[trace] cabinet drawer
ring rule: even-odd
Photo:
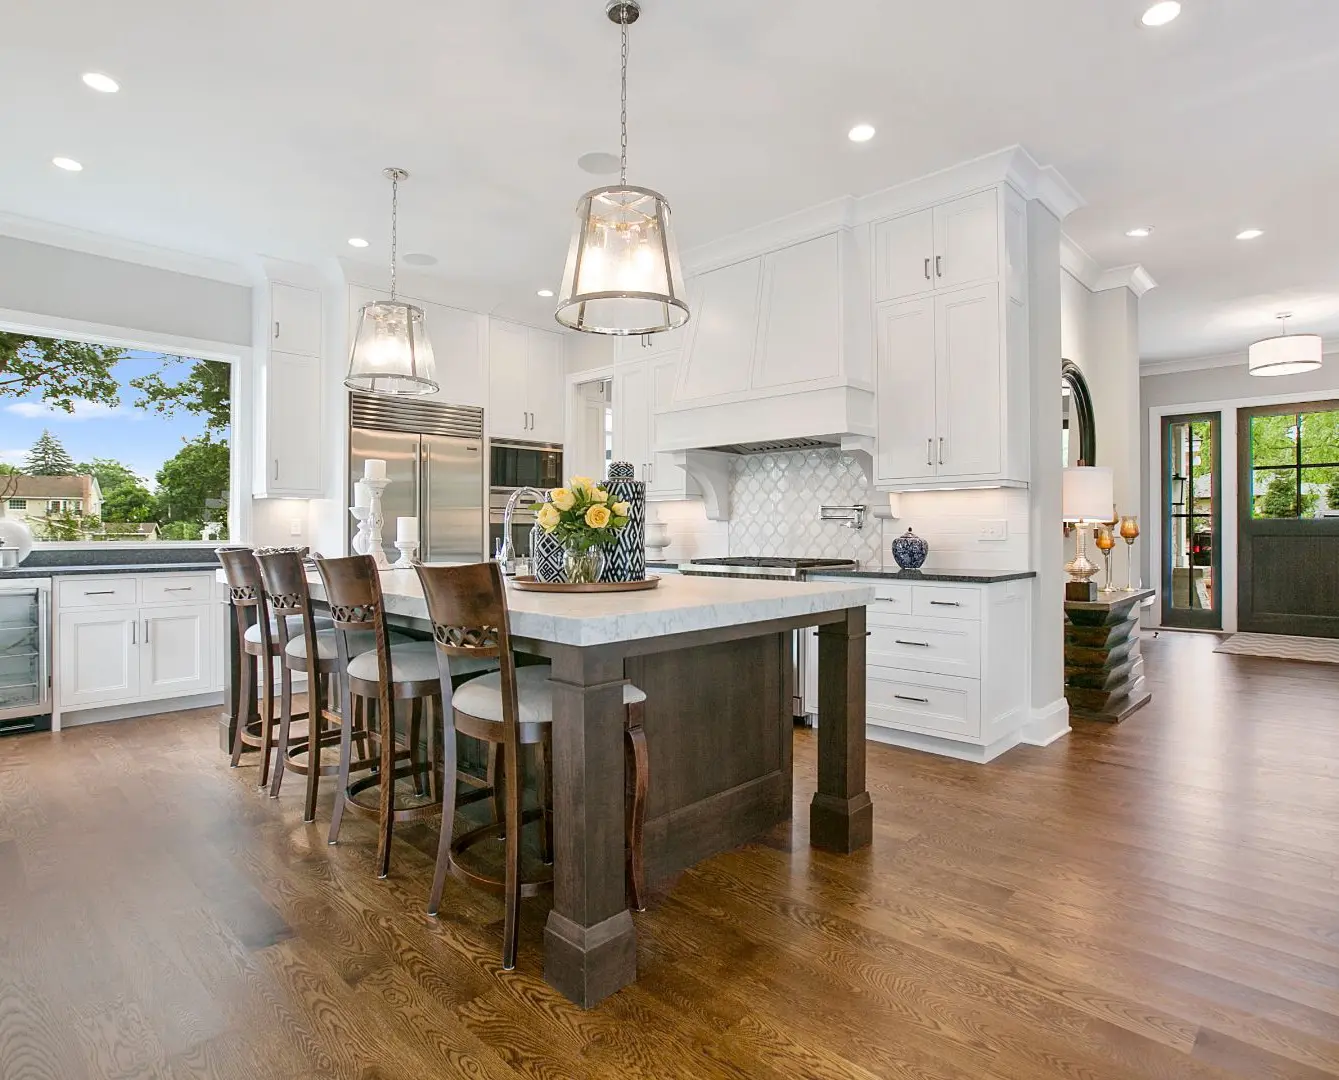
[[[964,619],[927,619],[884,617],[876,615],[870,619],[870,636],[868,644],[868,661],[870,665],[887,666],[971,678],[980,678],[980,624]]]
[[[935,618],[966,619],[979,621],[981,617],[981,590],[952,587],[914,586],[912,612],[916,616]]]
[[[870,610],[893,614],[910,615],[913,609],[913,587],[907,584],[876,582],[874,584],[876,599]]]
[[[213,592],[211,574],[150,574],[143,576],[141,598],[144,604],[199,602],[211,600]]]
[[[870,666],[867,687],[867,721],[874,725],[918,731],[938,736],[972,739],[980,739],[980,684],[976,680],[908,671],[903,669]]]
[[[63,610],[85,608],[133,605],[137,603],[137,578],[132,574],[104,577],[74,577],[57,580],[58,605]]]

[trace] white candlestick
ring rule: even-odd
[[[381,481],[385,480],[387,467],[385,459],[367,459],[365,463],[364,476],[365,480]]]
[[[364,481],[372,492],[366,525],[368,532],[368,549],[365,553],[371,556],[380,570],[390,568],[390,563],[386,556],[383,544],[383,532],[384,522],[382,506],[382,496],[390,482],[384,479]]]
[[[361,479],[354,484],[354,506],[364,508],[369,507],[371,500],[371,491],[365,481]]]
[[[418,517],[400,516],[397,520],[396,543],[417,542],[418,538]]]

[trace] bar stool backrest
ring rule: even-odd
[[[444,707],[449,710],[451,697],[450,657],[495,658],[499,661],[504,722],[509,750],[514,753],[519,736],[517,690],[505,590],[500,569],[496,562],[451,566],[415,564],[426,601],[437,651]]]
[[[357,555],[343,558],[314,558],[325,589],[327,602],[336,634],[336,644],[340,670],[346,669],[351,658],[346,635],[349,631],[368,630],[374,632],[378,664],[378,680],[381,690],[378,701],[384,715],[389,715],[390,697],[391,664],[383,598],[377,566],[371,556]]]
[[[302,633],[306,640],[308,660],[318,657],[315,626],[303,557],[295,551],[279,551],[256,556],[271,610],[275,618],[280,650],[284,652],[290,640],[288,617],[298,614],[302,619]]]
[[[249,624],[248,620],[253,613],[258,623],[263,655],[269,655],[272,649],[269,618],[266,608],[266,593],[259,565],[253,549],[245,547],[216,548],[216,553],[228,582],[230,597],[236,616],[239,650]]]

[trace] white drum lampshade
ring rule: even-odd
[[[435,374],[435,361],[422,310],[417,306],[397,300],[369,302],[361,307],[345,385],[352,389],[386,395],[418,395],[436,392],[439,388]]]
[[[569,250],[556,316],[560,324],[579,331],[625,336],[660,332],[682,326],[689,318],[678,255],[670,225],[670,208],[663,196],[651,189],[622,185],[588,191],[578,200],[576,225]]]
[[[1062,480],[1062,517],[1064,521],[1095,523],[1114,520],[1114,477],[1111,467],[1080,466],[1064,469]]]
[[[1254,342],[1248,350],[1248,370],[1252,376],[1276,376],[1292,374],[1318,369],[1322,366],[1322,337],[1312,334],[1285,335]]]

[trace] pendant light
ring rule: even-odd
[[[382,173],[392,184],[390,300],[369,302],[361,307],[350,356],[349,371],[344,381],[347,388],[379,394],[403,396],[436,393],[439,389],[435,374],[435,363],[422,308],[396,299],[396,274],[398,231],[398,185],[410,175],[403,169],[387,168]]]
[[[637,0],[611,0],[606,7],[607,17],[621,29],[621,128],[619,184],[587,191],[577,203],[575,229],[570,246],[555,318],[562,325],[582,332],[626,336],[656,333],[683,326],[689,319],[678,256],[670,225],[670,208],[663,195],[651,189],[627,185],[627,98],[628,28],[641,14]]]
[[[1280,313],[1277,317],[1281,324],[1282,330],[1281,335],[1252,343],[1248,350],[1248,370],[1252,376],[1274,376],[1294,374],[1317,369],[1322,366],[1323,345],[1321,337],[1313,334],[1287,335],[1286,322],[1292,313]]]

